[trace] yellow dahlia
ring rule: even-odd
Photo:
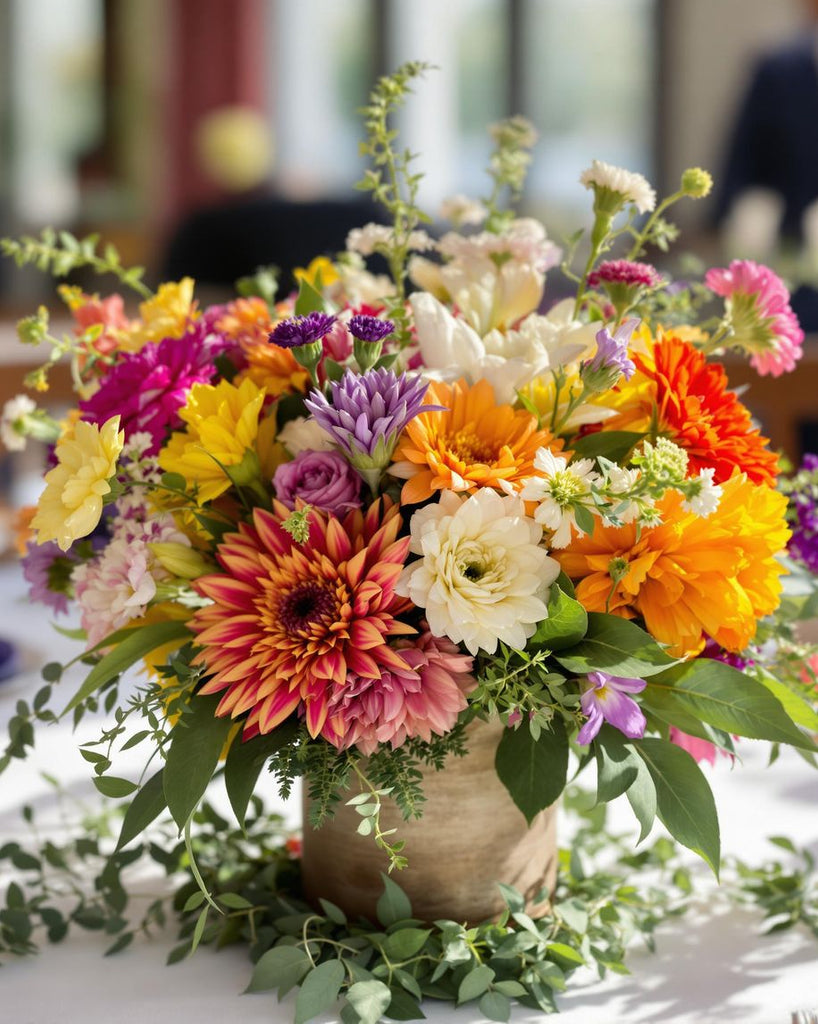
[[[211,501],[229,489],[231,481],[225,470],[238,469],[248,452],[257,460],[255,445],[259,429],[259,418],[266,393],[247,378],[237,387],[225,380],[216,384],[194,384],[184,407],[178,413],[186,425],[186,430],[174,432],[159,455],[159,465],[163,470],[181,474],[189,484],[195,485],[198,503],[202,504]]]
[[[242,524],[219,545],[217,556],[224,572],[200,578],[195,587],[214,602],[196,612],[191,623],[201,650],[196,660],[211,674],[200,693],[224,693],[216,714],[236,718],[246,715],[244,736],[269,732],[297,709],[304,713],[311,736],[318,736],[328,719],[331,696],[343,690],[349,678],[378,681],[384,671],[412,671],[408,662],[388,643],[391,638],[416,631],[395,617],[412,606],[394,593],[408,551],[409,537],[397,539],[402,521],[397,507],[384,499],[373,504],[366,513],[356,509],[342,519],[312,510],[307,541],[298,544],[282,524],[291,511],[277,502],[272,513],[255,508],[253,525]],[[332,727],[342,736],[345,729],[342,717]]]
[[[113,416],[101,426],[78,420],[56,444],[55,455],[58,464],[45,475],[45,488],[39,499],[37,511],[31,522],[39,544],[55,540],[62,551],[66,551],[74,541],[90,534],[99,523],[105,498],[111,491],[110,481],[116,472],[117,460],[124,444],[124,431],[119,430],[120,416]]]
[[[410,421],[400,439],[393,456],[392,474],[407,480],[402,489],[401,500],[404,504],[420,503],[441,490],[472,493],[482,487],[490,487],[507,494],[516,494],[523,480],[534,475],[534,458],[539,447],[561,450],[563,443],[546,430],[538,429],[536,417],[524,410],[516,410],[510,405],[499,405],[495,402],[494,389],[486,380],[480,380],[471,387],[463,379],[453,384],[433,382],[426,393],[426,403],[443,406],[443,410],[421,413]]]
[[[755,635],[757,621],[777,608],[781,590],[780,576],[786,571],[776,557],[785,547],[790,535],[785,519],[786,497],[767,486],[754,484],[738,472],[724,483],[719,507],[706,518],[684,510],[682,494],[670,490],[658,504],[663,524],[641,531],[633,524],[620,527],[605,526],[599,519],[593,534],[577,538],[567,549],[553,553],[569,577],[578,582],[576,597],[589,611],[609,611],[629,618],[641,615],[650,634],[669,646],[674,657],[697,654],[708,636],[730,651],[741,652]]]

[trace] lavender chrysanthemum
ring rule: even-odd
[[[423,400],[429,384],[421,378],[380,368],[358,375],[347,369],[340,381],[331,383],[331,400],[327,399],[320,390],[313,390],[305,403],[319,425],[326,431],[348,456],[358,470],[384,468],[388,463],[399,435],[410,420],[421,412],[437,410],[439,406],[423,406]]]
[[[381,341],[394,331],[394,323],[389,320],[384,320],[374,316],[362,314],[357,314],[351,318],[348,324],[348,329],[353,336],[363,341],[373,343]]]
[[[638,321],[632,319],[622,323],[612,335],[605,326],[596,333],[597,350],[592,359],[582,364],[581,373],[583,382],[591,391],[598,392],[606,391],[615,384],[621,374],[629,380],[637,368],[628,355],[628,347],[631,335]]]
[[[330,331],[336,320],[334,316],[322,312],[314,311],[308,314],[285,320],[278,324],[268,337],[270,342],[286,349],[298,348],[319,341]]]

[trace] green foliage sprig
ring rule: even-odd
[[[0,252],[12,258],[19,267],[33,265],[39,270],[57,277],[63,277],[81,268],[89,268],[99,275],[112,274],[124,285],[135,291],[144,299],[152,298],[152,292],[143,281],[144,267],[123,267],[117,248],[108,242],[99,253],[99,236],[94,234],[79,239],[69,232],[44,228],[39,237],[23,236],[18,240],[7,238],[0,239]]]
[[[413,172],[411,166],[417,155],[406,149],[395,149],[398,132],[390,126],[390,119],[403,104],[412,90],[411,83],[432,66],[423,62],[407,62],[390,75],[379,78],[370,96],[369,103],[359,111],[363,115],[366,141],[360,145],[361,153],[370,157],[373,166],[367,169],[355,188],[370,193],[375,201],[381,204],[391,217],[393,226],[390,244],[378,249],[387,260],[395,288],[387,309],[387,315],[395,324],[395,333],[403,346],[410,342],[409,318],[405,307],[407,266],[412,233],[420,223],[428,223],[430,218],[417,207],[417,193],[423,174]]]

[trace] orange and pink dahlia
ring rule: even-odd
[[[317,737],[328,719],[331,694],[351,677],[378,681],[385,671],[411,671],[410,663],[389,642],[391,638],[416,631],[396,617],[412,606],[394,591],[408,551],[409,538],[397,538],[402,521],[397,506],[383,498],[364,512],[355,509],[342,518],[315,511],[309,512],[309,537],[298,544],[282,524],[291,511],[277,502],[272,513],[255,508],[253,525],[242,524],[219,545],[217,558],[224,572],[200,578],[195,587],[214,602],[196,612],[191,624],[201,650],[196,660],[212,674],[200,691],[206,694],[224,693],[216,714],[236,718],[246,715],[244,737],[270,732],[293,712],[304,713],[310,734]],[[341,717],[334,731],[344,734],[344,723]]]

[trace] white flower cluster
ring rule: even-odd
[[[347,234],[346,245],[347,250],[366,256],[389,249],[394,245],[395,237],[393,228],[380,224],[371,222],[360,228],[354,228]],[[418,230],[411,232],[408,241],[409,250],[418,251],[429,250],[435,248],[435,242],[425,231]]]
[[[656,192],[643,175],[594,159],[592,165],[580,175],[580,182],[588,189],[604,189],[620,195],[624,201],[632,203],[640,213],[652,211],[656,204]]]
[[[33,413],[37,408],[35,402],[29,397],[23,394],[19,394],[5,403],[0,421],[0,438],[8,451],[21,451],[25,449],[27,436],[22,427],[25,417]]]

